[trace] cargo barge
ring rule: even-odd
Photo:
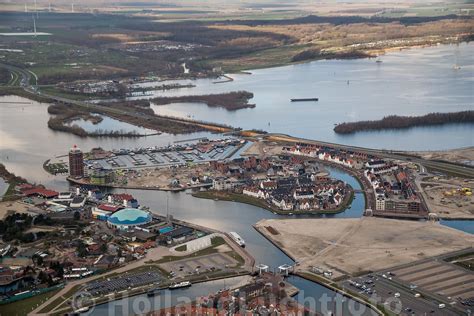
[[[304,102],[317,101],[320,99],[318,98],[293,98],[289,100],[292,102]]]

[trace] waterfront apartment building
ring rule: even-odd
[[[386,199],[380,196],[377,196],[376,199],[375,211],[387,211],[409,213],[418,213],[422,211],[421,204],[419,200],[408,200],[390,199]]]
[[[83,155],[82,151],[75,145],[74,146],[69,152],[69,173],[70,177],[76,178],[80,178],[84,176],[84,172]]]

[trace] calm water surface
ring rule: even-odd
[[[254,70],[251,75],[242,74],[232,75],[234,82],[212,84],[213,80],[198,80],[193,82],[198,87],[156,92],[155,96],[164,96],[217,93],[240,90],[252,91],[255,96],[250,102],[256,104],[255,108],[231,112],[221,108],[210,108],[203,104],[183,103],[153,107],[156,113],[214,121],[248,129],[253,128],[338,143],[378,148],[419,150],[456,148],[474,145],[474,125],[448,125],[441,127],[424,127],[393,131],[363,132],[348,136],[333,133],[334,124],[349,121],[380,119],[387,115],[422,115],[433,112],[451,112],[474,109],[474,44],[447,45],[393,52],[381,57],[382,63],[375,63],[375,59],[335,60],[321,61],[268,69]],[[290,98],[319,97],[319,102],[305,102],[291,103]],[[453,64],[459,65],[462,69],[454,70]]]
[[[82,128],[88,132],[96,132],[100,131],[104,133],[107,132],[114,132],[116,131],[126,133],[134,132],[134,133],[142,135],[153,135],[157,131],[137,126],[124,122],[105,116],[98,114],[94,114],[102,117],[102,121],[96,124],[88,120],[85,120],[81,118],[72,121],[67,124],[68,126],[72,126],[76,125]]]
[[[445,148],[472,145],[473,125],[456,125],[437,128],[419,128],[395,132],[363,133],[343,138],[332,133],[333,124],[339,121],[379,118],[396,110],[397,115],[422,114],[435,111],[454,111],[472,109],[473,59],[469,54],[473,46],[464,44],[459,46],[445,46],[394,53],[383,57],[383,63],[379,66],[372,60],[324,61],[307,64],[255,71],[252,75],[237,75],[234,82],[223,84],[213,84],[209,81],[201,80],[197,87],[188,91],[184,89],[166,93],[204,93],[244,89],[254,92],[257,108],[233,112],[217,109],[210,109],[203,105],[175,105],[155,107],[156,111],[163,111],[172,115],[190,115],[196,118],[217,121],[247,128],[258,128],[318,139],[371,147],[414,149],[426,149]],[[26,100],[20,97],[0,97],[0,162],[5,164],[8,169],[32,182],[42,183],[51,188],[62,189],[68,184],[63,177],[52,177],[41,168],[43,162],[53,156],[64,155],[74,143],[86,151],[99,146],[106,149],[166,145],[178,140],[200,137],[220,137],[209,133],[198,133],[180,136],[165,134],[136,139],[120,138],[82,138],[66,133],[53,131],[47,128],[47,105],[34,102],[27,104],[3,103]],[[246,240],[248,250],[256,259],[256,263],[264,263],[273,268],[292,261],[251,227],[261,219],[280,217],[255,206],[230,202],[196,199],[187,192],[178,193],[138,190],[116,190],[131,193],[144,205],[161,214],[166,213],[166,200],[169,199],[169,212],[177,218],[225,231],[236,231]],[[302,304],[307,297],[319,298],[324,294],[334,297],[335,293],[319,285],[296,277],[289,280],[304,291],[296,297]],[[194,296],[207,294],[223,287],[224,283],[213,282],[194,286],[173,296],[171,305],[182,295]],[[134,303],[146,300],[143,295],[125,300],[128,306],[122,309],[114,303],[97,307],[93,314],[101,315],[113,308],[117,314],[130,314]],[[363,195],[357,194],[350,210],[330,217],[360,217],[365,207]],[[473,221],[442,221],[442,224],[474,234]],[[317,96],[322,100],[318,103],[289,104],[288,99],[292,97],[306,97]],[[335,169],[329,169],[332,175],[349,183],[355,188],[359,188],[358,182],[350,176]],[[463,67],[456,72],[452,68],[454,62]],[[343,307],[347,312],[348,300]],[[225,284],[231,286],[235,280]]]

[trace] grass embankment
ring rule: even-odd
[[[175,248],[175,250],[179,252],[183,252],[187,251],[187,245],[182,245],[180,246]]]
[[[0,178],[3,178],[9,185],[7,190],[4,195],[2,199],[2,201],[8,201],[15,200],[19,198],[16,194],[15,191],[15,187],[19,184],[28,182],[25,179],[15,175],[15,174],[9,172],[3,164],[0,164]]]
[[[59,288],[58,290],[54,290],[49,292],[37,295],[26,299],[11,303],[0,306],[0,315],[17,315],[19,316],[26,315],[42,304],[57,293],[59,292]]]
[[[81,285],[75,285],[63,295],[57,298],[43,308],[40,312],[41,313],[49,313],[53,310],[62,305],[70,299],[81,287]]]
[[[192,194],[194,197],[207,199],[211,199],[223,201],[229,201],[247,204],[262,208],[280,215],[292,215],[296,214],[301,215],[333,214],[341,213],[347,209],[350,205],[354,197],[354,193],[355,192],[351,191],[350,195],[337,209],[331,210],[322,210],[306,211],[290,210],[288,211],[279,209],[269,204],[265,201],[261,199],[254,198],[246,195],[230,192],[224,191],[218,191],[211,190],[207,191],[200,191]]]
[[[6,86],[0,86],[0,96],[14,95],[26,98],[35,101],[42,103],[50,103],[54,102],[54,100],[48,97],[38,95],[27,91],[20,87]]]
[[[152,261],[146,261],[147,264],[155,264],[166,263],[186,259],[199,257],[217,253],[219,252],[218,247],[222,245],[226,244],[225,239],[219,236],[217,236],[212,238],[210,247],[203,249],[185,256],[165,256],[158,260]],[[222,252],[229,256],[238,262],[238,266],[244,265],[245,261],[239,254],[232,250],[230,251]],[[185,251],[183,250],[177,250],[180,251]]]
[[[444,261],[449,262],[462,267],[468,270],[473,271],[474,271],[474,252],[469,252],[467,253],[444,259]]]
[[[149,263],[156,264],[170,262],[185,259],[193,258],[207,255],[215,253],[219,252],[218,251],[217,247],[226,243],[224,239],[218,236],[211,239],[211,246],[207,248],[198,251],[185,256],[165,256],[158,260],[154,261],[148,261],[145,263]]]
[[[84,101],[92,99],[98,99],[102,96],[94,95],[89,95],[80,93],[76,93],[63,90],[54,86],[41,86],[41,91],[51,95],[74,100]]]

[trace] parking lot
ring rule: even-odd
[[[115,293],[138,287],[146,285],[157,285],[162,281],[162,277],[159,273],[155,272],[142,272],[144,273],[126,274],[119,277],[112,278],[105,280],[92,282],[83,290],[95,296],[106,295],[110,293]]]
[[[396,274],[396,278],[402,281],[431,293],[434,293],[448,300],[456,301],[458,304],[473,298],[474,296],[474,273],[458,266],[441,260],[433,260],[393,270],[392,272]]]
[[[459,315],[459,311],[454,310],[452,307],[447,305],[443,308],[439,308],[439,303],[432,299],[424,297],[415,289],[405,288],[394,281],[394,276],[386,275],[386,278],[375,274],[371,274],[366,276],[349,280],[343,282],[343,286],[368,298],[376,299],[386,310],[402,315],[434,315],[438,316],[453,315]]]
[[[196,258],[192,258],[160,264],[160,266],[167,271],[171,271],[173,278],[180,278],[188,276],[193,275],[212,272],[218,270],[225,270],[229,267],[235,266],[238,262],[232,258],[225,254],[221,253],[216,253]]]

